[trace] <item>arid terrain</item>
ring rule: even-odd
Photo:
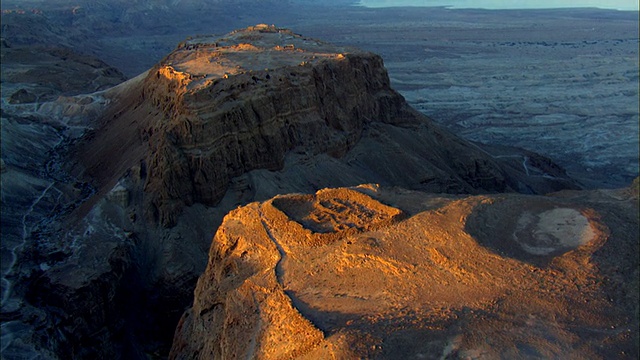
[[[638,136],[638,17],[628,12],[587,9],[515,11],[343,7],[347,0],[320,7],[308,1],[80,1],[73,6],[62,0],[6,1],[2,2],[2,359],[42,358],[137,359],[172,358],[250,357],[425,358],[506,357],[636,358],[638,354],[638,181]]]
[[[387,8],[341,7],[339,12],[329,6],[315,6],[303,1],[294,1],[282,7],[268,2],[262,8],[246,0],[244,7],[255,11],[243,11],[242,2],[221,8],[212,0],[203,9],[193,13],[196,2],[182,2],[177,13],[167,14],[166,6],[140,4],[125,11],[116,6],[88,4],[79,7],[75,14],[67,10],[63,24],[71,31],[54,31],[61,26],[58,19],[29,13],[29,7],[23,6],[28,14],[6,14],[3,18],[3,36],[9,41],[44,43],[54,42],[90,52],[131,77],[145,71],[173,49],[178,42],[197,34],[223,34],[235,29],[259,23],[276,24],[338,45],[355,46],[380,54],[384,60],[394,86],[414,107],[465,138],[484,143],[518,146],[553,158],[587,187],[618,187],[627,185],[638,173],[638,30],[638,18],[636,12],[593,9],[520,10],[486,10],[434,8]],[[8,0],[3,3],[3,10],[19,7]],[[110,14],[109,19],[123,16],[117,21],[98,17],[102,13]],[[34,18],[27,22],[16,20],[21,16]]]
[[[389,71],[393,86],[405,96],[411,105],[463,137],[479,142],[518,146],[552,157],[588,187],[621,187],[638,175],[638,13],[587,9],[543,10],[453,10],[441,8],[393,8],[383,12],[354,10],[334,17],[331,26],[322,26],[321,16],[292,26],[305,33],[340,44],[351,44],[381,54]]]
[[[213,240],[208,267],[196,286],[194,306],[180,320],[170,359],[287,358],[471,359],[634,358],[638,355],[638,316],[637,222],[637,195],[627,191],[564,192],[545,197],[516,195],[446,196],[366,185],[351,189],[324,189],[313,195],[283,195],[262,203],[253,203],[228,214]]]

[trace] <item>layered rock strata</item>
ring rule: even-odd
[[[255,169],[279,170],[285,167],[286,157],[293,152],[311,158],[319,154],[327,154],[335,158],[344,158],[364,137],[372,140],[361,161],[368,168],[355,170],[365,180],[393,184],[418,187],[440,192],[519,191],[540,192],[569,185],[559,168],[548,171],[531,162],[523,167],[520,160],[491,154],[436,127],[427,118],[408,107],[402,96],[390,88],[387,73],[379,56],[355,49],[332,46],[273,26],[260,25],[231,33],[222,38],[199,37],[185,41],[132,89],[122,94],[120,99],[105,118],[105,129],[81,151],[82,162],[94,179],[112,184],[123,168],[144,161],[148,170],[145,186],[149,199],[148,215],[166,226],[174,225],[183,208],[196,203],[216,205],[228,190],[232,179]],[[393,153],[385,152],[389,138],[401,144]],[[381,161],[395,167],[394,171],[376,165]],[[507,162],[518,163],[514,171],[504,168]],[[402,142],[412,137],[412,147],[403,147]],[[528,166],[535,170],[535,176],[530,176]],[[85,155],[90,148],[92,156]]]
[[[153,353],[164,355],[180,313],[191,302],[194,284],[206,266],[208,244],[224,214],[241,204],[289,192],[312,193],[327,186],[348,186],[371,182],[439,192],[466,193],[506,191],[542,192],[573,185],[551,161],[533,154],[511,149],[480,147],[462,140],[433,125],[431,121],[408,107],[401,96],[391,89],[381,59],[374,54],[325,44],[272,26],[257,26],[231,33],[223,38],[200,37],[186,41],[152,70],[108,90],[95,94],[65,98],[43,104],[19,103],[30,99],[28,94],[19,93],[11,109],[37,108],[36,114],[47,115],[27,120],[25,128],[5,142],[6,121],[19,120],[3,116],[3,189],[17,189],[10,199],[18,199],[22,184],[33,181],[33,194],[23,198],[17,217],[6,215],[3,201],[3,241],[5,228],[12,230],[11,261],[3,272],[13,285],[3,282],[3,318],[12,321],[2,328],[3,341],[14,355],[30,345],[30,352],[65,358],[143,358]],[[23,135],[40,128],[39,119],[47,120],[45,146],[32,161]],[[401,215],[380,206],[353,223],[360,231],[380,217],[394,223]],[[44,183],[16,175],[22,158],[36,174],[42,168],[53,171]],[[347,225],[328,219],[321,224],[324,242],[333,241],[333,231]],[[280,204],[289,216],[295,216],[297,206],[310,201],[305,197]],[[328,205],[340,211],[340,204]]]

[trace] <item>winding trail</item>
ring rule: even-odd
[[[523,167],[527,176],[539,176],[549,178],[555,178],[545,173],[544,175],[531,175],[529,168],[527,164],[529,157],[525,155],[494,155],[481,148],[473,142],[469,140],[469,143],[479,150],[495,159],[512,157],[515,158],[521,158],[523,159],[522,164]]]
[[[53,182],[48,186],[47,186],[31,205],[23,217],[22,224],[23,233],[22,236],[23,240],[27,240],[28,235],[29,237],[33,228],[32,226],[28,231],[27,228],[27,219],[29,215],[33,212],[35,207],[44,197],[47,193],[55,184],[55,182]]]
[[[265,216],[261,208],[262,204],[258,210],[261,223],[270,239],[275,245],[280,256],[280,258],[275,266],[275,274],[277,283],[281,286],[284,295],[290,299],[291,305],[299,314],[313,325],[317,329],[322,332],[324,336],[327,336],[327,329],[319,324],[317,320],[318,314],[313,311],[309,306],[298,298],[293,291],[287,289],[287,287],[284,283],[284,274],[283,263],[288,257],[286,252],[271,231],[270,227],[265,220]]]
[[[284,249],[276,239],[271,230],[269,226],[265,220],[265,216],[260,207],[258,210],[260,216],[260,220],[263,227],[269,238],[275,245],[280,256],[280,258],[276,264],[275,269],[275,274],[277,282],[282,286],[283,290],[285,289],[284,280],[283,282],[284,271],[282,268],[282,262],[288,257]]]
[[[524,168],[527,175],[528,176],[530,176],[529,170],[527,164],[528,159],[529,161],[529,157],[527,156],[523,156],[523,160],[522,164]]]

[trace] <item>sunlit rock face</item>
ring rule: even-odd
[[[230,211],[212,241],[207,269],[198,281],[193,305],[183,316],[177,328],[170,359],[281,358],[501,358],[560,357],[591,358],[610,357],[635,358],[638,354],[637,196],[628,190],[559,193],[549,197],[515,195],[449,196],[367,185],[346,189],[324,189],[313,195],[285,195]]]

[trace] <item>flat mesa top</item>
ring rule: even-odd
[[[202,36],[191,38],[184,42],[162,62],[179,72],[189,74],[196,77],[220,78],[246,72],[300,65],[311,64],[326,59],[343,59],[347,53],[359,52],[357,49],[332,45],[317,40],[306,38],[294,33],[287,29],[278,28],[272,25],[257,25],[232,32],[223,37]]]

